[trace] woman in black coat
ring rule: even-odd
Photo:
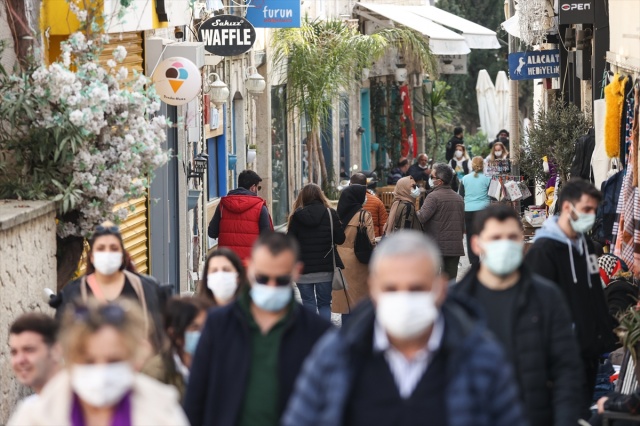
[[[314,312],[318,312],[321,317],[331,320],[332,281],[334,268],[334,255],[336,267],[345,268],[334,246],[342,244],[345,240],[345,236],[341,221],[336,211],[330,207],[327,199],[318,185],[311,183],[303,187],[294,204],[292,214],[289,219],[288,228],[288,234],[296,238],[300,246],[300,258],[303,263],[303,272],[296,284],[301,294],[303,305]],[[331,233],[331,218],[333,222],[333,237]]]

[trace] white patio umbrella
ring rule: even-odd
[[[509,123],[509,105],[510,101],[509,94],[509,81],[505,71],[499,71],[496,78],[495,88],[497,112],[497,129],[496,133],[501,129],[508,129]]]
[[[477,80],[476,89],[478,108],[481,127],[483,132],[487,135],[488,141],[492,141],[499,129],[497,126],[497,115],[496,94],[495,87],[487,71],[483,69],[479,71]]]

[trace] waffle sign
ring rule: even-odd
[[[198,31],[198,40],[204,43],[204,49],[215,55],[222,56],[234,56],[242,54],[251,49],[256,40],[256,32],[252,24],[244,18],[233,15],[219,15],[213,17],[202,23]]]

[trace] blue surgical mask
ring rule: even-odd
[[[571,226],[575,232],[580,233],[585,233],[591,230],[595,222],[596,215],[591,213],[580,213],[572,206],[573,211],[576,215],[577,219],[570,218],[570,222]]]
[[[418,198],[420,195],[420,189],[418,186],[411,191],[411,196],[414,198]]]
[[[201,335],[201,331],[189,331],[185,332],[184,347],[184,351],[190,355],[194,355]]]
[[[523,243],[505,239],[501,239],[481,244],[484,251],[481,261],[493,274],[500,276],[505,276],[510,274],[517,270],[522,263],[523,257]]]
[[[291,286],[278,286],[274,287],[269,285],[256,283],[254,281],[250,293],[252,301],[261,309],[272,312],[276,312],[282,310],[290,301],[292,297],[292,290]]]

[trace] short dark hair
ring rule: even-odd
[[[359,172],[352,175],[350,179],[350,184],[355,184],[366,185],[367,183],[367,178],[364,174]]]
[[[406,158],[399,161],[398,160],[397,167],[403,167],[409,164],[408,160]]]
[[[245,189],[249,190],[252,186],[256,185],[261,182],[262,182],[262,178],[258,174],[252,170],[243,170],[238,176],[238,186]]]
[[[501,204],[494,204],[476,213],[471,230],[466,230],[472,234],[480,234],[488,221],[494,219],[501,223],[511,219],[516,220],[522,230],[522,223],[519,216],[513,208],[507,205]]]
[[[272,255],[276,256],[286,251],[291,251],[294,255],[296,262],[299,258],[299,245],[295,238],[283,233],[274,231],[269,231],[261,234],[254,244],[252,252],[254,252],[261,247],[265,247]]]
[[[455,127],[454,130],[454,135],[458,135],[463,133],[463,128],[461,127]]]
[[[496,139],[498,139],[502,133],[506,134],[508,139],[509,135],[509,131],[505,129],[501,129],[496,136]]]
[[[453,175],[454,171],[449,165],[443,163],[439,163],[432,166],[437,179],[441,179],[444,185],[450,185],[453,179]]]
[[[567,201],[573,204],[579,202],[583,195],[586,195],[595,199],[596,199],[599,204],[602,198],[601,192],[591,183],[583,179],[577,178],[573,178],[564,185],[560,187],[560,191],[557,203],[558,207],[557,211],[559,212],[566,201]]]
[[[31,312],[22,315],[15,320],[10,327],[9,335],[14,334],[16,335],[25,332],[33,332],[41,335],[46,345],[51,346],[56,342],[59,328],[58,322],[52,317],[42,313]]]

